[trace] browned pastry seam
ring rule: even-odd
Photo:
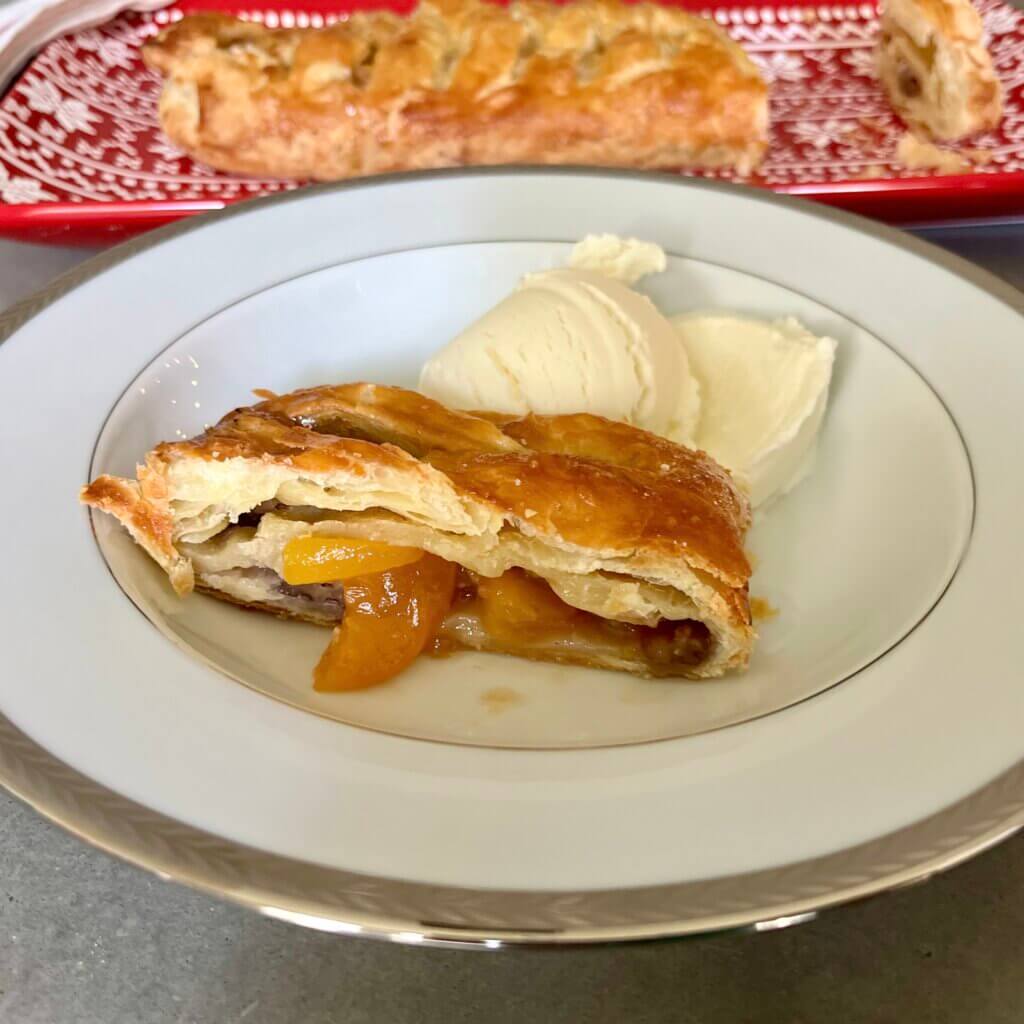
[[[767,86],[744,52],[713,21],[650,3],[628,5],[609,0],[577,0],[564,6],[538,0],[518,0],[506,8],[471,0],[426,0],[407,19],[385,12],[361,13],[323,29],[269,29],[215,13],[185,17],[144,48],[146,62],[167,77],[159,111],[164,132],[193,156],[222,170],[276,177],[331,179],[395,170],[502,163],[580,163],[648,167],[735,167],[746,173],[758,163],[767,141]]]

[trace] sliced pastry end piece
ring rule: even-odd
[[[895,109],[913,128],[937,140],[951,141],[997,127],[1003,112],[1001,87],[985,44],[981,18],[969,0],[883,0],[878,51],[879,76]]]

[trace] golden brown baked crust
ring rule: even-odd
[[[997,127],[1002,115],[1002,90],[984,42],[982,20],[969,0],[885,0],[881,13],[878,65],[880,77],[897,112],[915,129],[935,139],[950,141]]]
[[[340,534],[420,547],[491,578],[517,566],[545,579],[563,601],[606,618],[651,626],[662,620],[701,620],[714,635],[715,647],[707,661],[686,675],[711,676],[746,664],[753,637],[747,594],[750,568],[742,546],[750,509],[727,472],[706,456],[626,425],[591,416],[532,416],[500,423],[445,407],[414,392],[364,383],[301,390],[234,411],[197,439],[157,445],[140,468],[140,484],[102,476],[83,490],[82,501],[116,515],[169,573],[180,592],[191,588],[194,570],[201,588],[219,590],[235,602],[264,608],[260,581],[244,574],[279,570],[286,539],[311,532]],[[258,527],[233,525],[253,511],[265,511]]]
[[[160,501],[151,492],[149,501],[144,497],[141,483],[103,475],[82,491],[84,501],[91,506],[115,516],[125,527],[134,540],[166,571],[177,593],[187,593],[194,586],[194,575],[190,564],[176,549],[173,542],[173,521]],[[146,480],[149,474],[145,466],[138,468],[140,482]]]
[[[745,173],[757,164],[767,144],[767,86],[741,48],[711,21],[651,3],[628,5],[611,0],[579,0],[564,6],[541,0],[518,0],[506,8],[471,0],[425,0],[408,19],[386,12],[362,13],[323,29],[272,29],[217,14],[189,15],[144,48],[146,62],[167,76],[160,106],[162,127],[172,140],[196,158],[223,170],[267,176],[330,180],[387,171],[501,163],[581,163],[659,168],[735,166]]]

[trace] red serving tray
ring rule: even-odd
[[[261,180],[222,174],[190,160],[160,133],[156,110],[160,79],[141,64],[140,45],[163,25],[189,12],[214,7],[273,25],[320,25],[344,17],[346,11],[378,6],[407,11],[412,3],[368,0],[263,0],[258,10],[232,0],[183,0],[154,14],[126,14],[100,28],[82,31],[48,43],[0,101],[0,236],[65,244],[101,244],[118,240],[197,212],[213,210],[250,197],[298,187],[302,183]],[[754,185],[815,199],[893,222],[944,220],[1024,213],[1024,14],[997,0],[979,0],[993,57],[1006,93],[1006,113],[999,130],[969,140],[972,172],[954,176],[908,171],[895,160],[896,145],[906,128],[891,112],[872,70],[877,21],[876,2],[826,5],[769,0],[753,8],[723,1],[713,5],[682,2],[717,21],[746,49],[772,83],[772,142]]]

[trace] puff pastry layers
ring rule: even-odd
[[[388,171],[502,163],[581,163],[655,168],[736,166],[744,174],[756,166],[766,146],[768,123],[767,86],[741,48],[711,21],[655,4],[628,5],[608,0],[580,0],[561,6],[540,0],[518,0],[506,8],[470,0],[426,0],[406,19],[386,12],[360,13],[324,29],[271,29],[214,13],[185,17],[144,48],[146,62],[167,76],[159,110],[166,135],[197,159],[223,170],[265,176],[331,180]]]
[[[936,139],[950,141],[997,127],[1002,115],[1002,91],[984,42],[982,20],[969,0],[885,0],[881,13],[878,61],[880,78],[896,111],[913,127]]]
[[[512,573],[542,581],[564,605],[588,613],[587,641],[574,648],[553,635],[533,646],[490,632],[475,614],[472,592],[456,601],[443,634],[453,645],[660,675],[705,678],[746,666],[753,638],[747,592],[750,569],[742,546],[750,509],[726,471],[706,456],[624,424],[586,415],[516,418],[458,413],[410,391],[362,383],[298,391],[235,411],[194,440],[161,444],[148,454],[136,481],[102,476],[82,490],[82,501],[117,517],[166,572],[180,595],[197,587],[236,603],[329,625],[342,614],[337,590],[284,586],[281,554],[290,539],[311,534],[360,538],[419,548],[462,567],[462,589]]]

